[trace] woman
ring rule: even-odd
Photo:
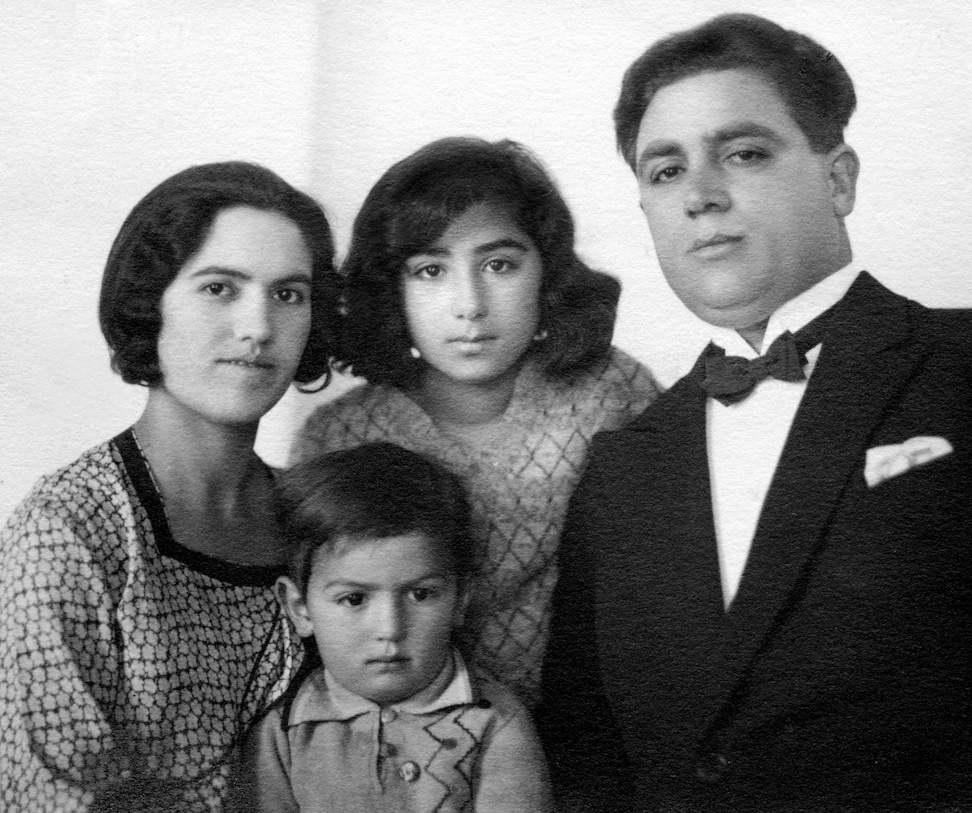
[[[4,811],[147,810],[219,810],[225,786],[227,754],[254,715],[292,673],[295,653],[270,588],[283,562],[283,547],[271,503],[272,473],[252,451],[259,421],[294,381],[311,382],[326,374],[330,343],[327,333],[333,246],[326,217],[315,202],[263,167],[234,162],[192,167],[164,181],[133,209],[111,248],[101,290],[100,319],[116,371],[128,382],[148,386],[147,404],[135,425],[39,483],[11,517],[0,539],[0,771],[0,794]]]
[[[658,390],[648,371],[610,345],[620,284],[588,268],[575,253],[573,221],[566,204],[540,163],[517,143],[452,137],[431,143],[389,169],[370,192],[354,224],[351,249],[343,270],[346,282],[341,364],[370,382],[312,413],[294,449],[297,458],[373,440],[387,440],[439,459],[466,482],[478,522],[478,573],[464,631],[466,649],[476,667],[511,687],[530,706],[536,704],[556,569],[557,546],[569,496],[577,482],[594,432],[620,426],[652,402]]]

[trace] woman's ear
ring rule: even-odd
[[[302,637],[307,637],[313,635],[313,626],[308,613],[306,603],[300,590],[293,580],[286,576],[279,576],[276,581],[275,588],[277,598],[283,610],[294,626],[298,635]]]

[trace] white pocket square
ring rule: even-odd
[[[923,465],[951,453],[953,449],[950,443],[945,438],[929,436],[917,436],[899,444],[879,446],[867,450],[864,475],[868,486],[872,488],[884,481],[899,475],[915,467]]]

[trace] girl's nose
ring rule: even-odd
[[[479,319],[487,315],[487,293],[483,277],[475,269],[468,269],[453,275],[452,300],[453,313],[457,318],[472,320]]]

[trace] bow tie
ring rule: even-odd
[[[786,330],[773,342],[764,355],[752,360],[737,356],[726,356],[724,349],[710,342],[701,355],[697,367],[701,374],[700,384],[707,393],[725,405],[733,404],[746,398],[763,378],[772,377],[783,381],[798,382],[806,379],[803,368],[806,362],[806,352],[820,342],[816,332],[808,325],[795,335]]]

